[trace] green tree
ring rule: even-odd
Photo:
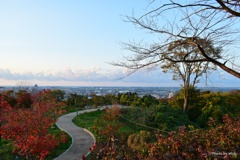
[[[134,94],[134,99],[132,103],[131,102],[131,106],[135,107],[139,107],[142,106],[142,101],[140,97],[138,97],[137,93],[135,96]]]
[[[63,101],[64,99],[65,92],[62,90],[59,89],[55,90],[51,90],[51,92],[54,98],[55,98],[59,101]]]
[[[112,94],[106,94],[104,98],[105,98],[105,100],[104,104],[116,104],[118,101],[118,99],[116,95]]]
[[[156,98],[149,94],[147,95],[145,95],[141,98],[142,100],[143,105],[141,106],[145,107],[149,107],[153,105],[158,105],[159,103],[159,102]]]
[[[191,120],[195,121],[201,114],[201,110],[204,104],[200,103],[200,101],[202,98],[200,95],[200,90],[190,85],[188,89],[188,98],[187,96],[188,102],[188,115]],[[173,98],[168,100],[168,103],[175,108],[182,108],[183,105],[184,107],[185,101],[184,103],[186,94],[185,90],[186,90],[185,88],[181,88],[179,92]]]
[[[91,95],[92,99],[91,98],[92,103],[95,107],[99,106],[103,106],[105,102],[105,100],[103,96],[99,96],[95,94],[93,94]]]
[[[238,101],[237,99],[239,95],[236,94],[236,95],[228,93],[213,92],[211,93],[205,93],[201,94],[201,99],[203,100],[198,103],[202,105],[202,110],[201,108],[202,113],[201,114],[198,118],[197,120],[200,126],[202,127],[206,127],[208,124],[209,118],[214,118],[215,122],[218,123],[222,123],[222,116],[225,114],[227,114],[232,117],[236,117],[239,115],[240,111],[240,106],[239,104],[235,104],[230,101],[229,100],[231,94],[231,100],[235,99]]]
[[[2,94],[7,102],[12,106],[16,106],[17,102],[17,100],[15,94],[13,90],[8,90],[2,93]]]
[[[128,105],[128,100],[129,102],[128,96],[124,94],[123,93],[120,97],[120,104],[124,105]]]
[[[68,98],[67,103],[68,107],[84,108],[86,105],[90,105],[91,102],[90,101],[87,97],[82,95],[77,95],[75,92],[74,94],[70,94],[70,97]]]

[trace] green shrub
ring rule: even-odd
[[[217,124],[218,123],[222,123],[222,118],[224,114],[227,114],[231,116],[232,117],[237,117],[240,112],[240,103],[236,103],[236,101],[240,101],[240,100],[236,98],[239,95],[236,95],[228,93],[212,92],[213,93],[201,94],[203,101],[201,102],[202,106],[203,106],[201,110],[202,112],[200,116],[199,116],[197,120],[198,124],[202,127],[206,127],[209,119],[211,117],[212,119],[213,117]]]
[[[163,130],[175,130],[180,126],[185,126],[192,125],[196,127],[198,126],[194,124],[194,123],[190,121],[186,113],[185,114],[181,108],[176,108],[169,106],[163,105],[165,106],[152,106],[146,109],[140,108],[133,108],[129,109],[127,113],[124,114],[127,118],[139,124],[158,129]]]

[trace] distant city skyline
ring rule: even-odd
[[[46,0],[36,1],[26,0],[24,1],[12,0],[10,1],[0,1],[0,52],[1,56],[0,63],[0,86],[15,85],[20,82],[24,81],[42,86],[152,86],[179,87],[180,83],[172,80],[171,74],[165,74],[160,71],[160,68],[153,71],[142,70],[124,78],[128,72],[126,69],[112,66],[107,63],[121,59],[123,55],[129,55],[132,53],[122,49],[120,43],[132,40],[140,41],[142,39],[151,41],[151,36],[147,33],[138,29],[133,25],[123,21],[126,15],[140,15],[144,13],[148,5],[148,0],[144,1],[124,0],[120,1],[114,0],[111,1],[107,0],[95,1],[97,0],[81,1],[76,0],[68,1],[50,1]],[[239,79],[219,69],[219,71],[211,75],[208,79],[208,85],[215,87],[240,87]],[[206,83],[202,80],[200,86],[204,86]]]

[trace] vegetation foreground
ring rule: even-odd
[[[62,99],[64,94],[61,90],[49,91],[44,90],[38,93],[32,95],[21,90],[18,94],[16,99],[10,91],[2,94],[1,99],[1,125],[0,127],[1,139],[0,159],[13,159],[17,156],[21,159],[52,159],[56,157],[66,150],[70,144],[70,139],[54,125],[57,119],[65,110],[72,111],[81,109],[90,104],[94,105],[116,103],[103,111],[99,111],[82,114],[74,118],[73,122],[81,127],[89,129],[95,135],[97,142],[90,150],[91,152],[87,159],[149,159],[212,159],[216,158],[235,159],[239,159],[240,147],[240,123],[239,119],[240,107],[240,91],[218,92],[200,91],[194,88],[189,91],[189,108],[188,112],[183,112],[183,106],[184,100],[183,90],[170,99],[157,99],[148,94],[140,98],[136,93],[127,93],[115,95],[108,95],[102,96],[92,95],[90,100],[84,96],[73,94],[66,100]],[[117,105],[128,105],[129,107],[124,109],[118,108]]]
[[[54,92],[49,90],[44,90],[38,93],[32,94],[22,90],[18,92],[16,97],[12,91],[8,91],[2,94],[0,98],[0,113],[1,111],[0,119],[1,123],[0,130],[0,160],[25,159],[52,159],[58,156],[66,150],[70,146],[71,138],[65,133],[58,129],[55,123],[57,119],[63,112],[62,106],[64,105],[63,103],[58,101],[54,96]]]
[[[88,129],[95,134],[97,140],[97,144],[90,148],[91,154],[86,158],[91,159],[147,159],[151,160],[158,159],[239,159],[240,147],[240,118],[239,120],[240,106],[239,91],[233,91],[225,93],[204,91],[203,93],[193,89],[191,100],[190,111],[186,114],[180,107],[183,102],[181,92],[170,100],[161,100],[158,105],[154,104],[147,107],[138,107],[133,105],[126,109],[121,109],[116,106],[112,108],[108,108],[104,111],[98,111],[91,113],[86,113],[74,118],[73,122],[77,125]],[[134,94],[129,93],[124,96],[129,100],[133,98]],[[136,104],[132,100],[132,104]]]

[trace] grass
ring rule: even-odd
[[[100,119],[101,115],[104,114],[105,111],[101,110],[96,110],[98,111],[83,113],[85,114],[81,114],[73,118],[73,120],[72,120],[74,124],[82,128],[85,128],[91,131],[92,133],[93,131],[92,129],[95,124],[95,121],[98,119]]]
[[[0,146],[0,160],[13,160],[15,156],[12,152],[13,150],[13,145],[10,141],[3,139],[1,139]]]
[[[95,138],[96,137],[98,136],[94,133],[96,133],[94,129],[95,124],[97,120],[101,119],[101,115],[102,115],[106,112],[103,110],[99,110],[92,112],[88,112],[81,114],[77,116],[72,120],[74,124],[82,128],[86,128],[87,129],[94,134]],[[125,119],[120,119],[120,122],[124,124],[119,130],[120,133],[123,133],[123,135],[129,135],[133,133],[138,133],[142,130],[145,130],[145,128],[140,127],[133,124],[129,122],[124,120]],[[91,160],[92,159],[91,154],[87,156],[87,160]]]
[[[74,124],[82,128],[85,128],[92,132],[94,135],[95,133],[95,132],[93,128],[95,124],[95,122],[101,118],[101,115],[103,115],[105,111],[103,110],[96,110],[98,111],[91,112],[87,112],[83,114],[81,114],[77,116],[72,120]],[[146,130],[146,128],[144,128],[140,127],[128,122],[121,119],[120,123],[121,122],[124,123],[124,126],[120,128],[119,132],[132,133],[136,133],[142,130]]]
[[[60,143],[60,145],[55,148],[46,158],[46,160],[51,160],[57,157],[67,150],[70,146],[72,141],[71,137],[66,133],[62,131],[55,125],[51,128],[50,129],[50,133],[53,135],[57,136],[62,133],[65,134],[66,134],[67,138],[67,142],[65,143]]]

